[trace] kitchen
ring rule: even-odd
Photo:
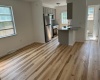
[[[73,11],[73,4],[71,3],[66,4],[68,5],[60,6],[60,3],[56,3],[56,5],[59,5],[55,8],[53,8],[43,7],[44,24],[45,38],[45,42],[49,42],[51,40],[56,36],[58,36],[58,40],[60,44],[63,44],[73,46],[75,42],[75,31],[80,27],[73,27],[72,25],[72,21],[73,13],[72,15]],[[64,20],[61,19],[64,17]],[[65,16],[62,16],[63,15]]]
[[[56,15],[55,17],[56,13],[56,9],[45,7],[43,7],[43,18],[44,24],[45,38],[45,42],[49,42],[50,40],[56,36],[57,36],[58,32],[57,33],[58,23],[56,21]]]

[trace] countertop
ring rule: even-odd
[[[82,27],[67,27],[66,25],[66,28],[62,27],[63,28],[58,28],[58,30],[65,30],[63,31],[68,30],[77,30]]]
[[[67,27],[65,28],[61,27],[63,28],[58,28],[58,30],[68,30],[71,29]]]

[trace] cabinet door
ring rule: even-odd
[[[45,15],[45,7],[43,7],[43,12]]]
[[[67,19],[72,19],[73,11],[73,3],[68,3],[67,6]]]
[[[51,14],[51,10],[52,9],[48,8],[48,14]]]
[[[56,9],[53,9],[54,18],[55,20],[56,14]]]
[[[48,9],[49,8],[45,7],[45,14],[48,14]]]
[[[51,14],[53,14],[53,9],[51,9]]]

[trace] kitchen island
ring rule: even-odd
[[[63,28],[59,28],[58,31],[58,40],[60,44],[68,45],[73,46],[75,42],[75,30],[79,29],[78,28],[78,27],[73,28],[65,27],[67,28],[61,27]]]

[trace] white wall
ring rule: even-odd
[[[2,56],[6,54],[8,54],[6,53],[12,50],[15,50],[27,45],[33,43],[34,41],[34,34],[32,28],[33,27],[32,24],[32,20],[31,7],[30,3],[17,0],[8,0],[10,1],[6,0],[0,0],[0,5],[12,6],[14,14],[15,21],[17,33],[17,35],[12,37],[8,37],[6,38],[0,39],[0,56]]]
[[[42,1],[40,0],[38,0],[36,1],[31,4],[32,8],[32,12],[33,24],[34,28],[33,26],[34,34],[34,38],[35,42],[39,42],[44,43],[45,41],[44,29],[43,16],[43,8]]]
[[[98,31],[98,35],[99,33],[98,38],[98,42],[100,46],[100,11],[100,9],[98,13],[99,15],[98,14],[99,18],[98,16],[99,20],[98,22],[99,22],[98,24],[98,29],[99,27]],[[100,6],[99,5],[99,7],[100,7]]]
[[[72,46],[74,45],[75,41],[75,37],[76,35],[74,30],[70,30],[69,33],[69,45]]]
[[[67,0],[68,4],[69,2],[73,2],[73,16],[72,23],[73,27],[82,27],[76,31],[76,35],[75,38],[76,36],[76,41],[79,42],[84,42],[85,40],[85,38],[86,34],[85,36],[86,29],[86,25],[87,15],[87,11],[86,0]]]
[[[98,35],[99,21],[98,23],[99,19],[99,5],[95,5],[94,8],[95,6],[95,11],[94,15],[95,13],[94,20],[94,26],[93,31],[94,29],[94,34],[93,35],[95,39]]]
[[[66,6],[62,6],[56,7],[56,19],[60,27],[65,26],[68,24],[62,24],[61,19],[61,13],[65,11],[67,12],[67,6],[65,5]]]

